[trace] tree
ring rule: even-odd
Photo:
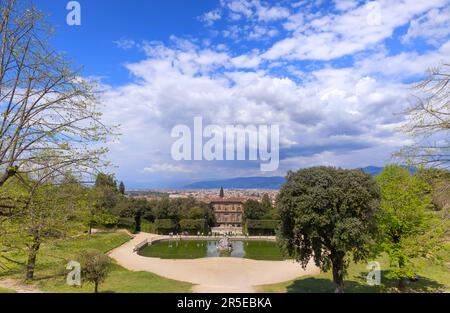
[[[108,136],[112,134],[112,128],[101,123],[101,115],[98,111],[94,84],[82,78],[80,70],[74,70],[63,54],[59,53],[48,47],[49,27],[45,22],[43,14],[30,2],[11,0],[4,0],[0,8],[0,188],[10,178],[18,174],[28,174],[51,167],[51,170],[63,172],[71,171],[86,175],[95,171],[102,165],[101,156],[108,150],[92,144],[105,141]]]
[[[281,188],[277,201],[281,219],[280,241],[286,252],[305,268],[311,259],[325,272],[332,268],[335,292],[343,292],[344,285],[343,281],[347,266],[348,258],[352,255],[355,262],[365,259],[369,255],[370,249],[376,229],[376,222],[375,217],[379,209],[379,189],[375,181],[370,175],[358,170],[346,170],[329,167],[316,167],[292,172],[288,172],[286,184]]]
[[[114,211],[120,200],[120,194],[118,193],[116,181],[114,175],[110,175],[102,173],[98,173],[96,177],[94,187],[90,189],[89,196],[91,203],[89,209],[86,213],[86,221],[89,227],[89,234],[91,234],[93,226],[97,224],[104,225],[113,225],[117,223],[118,219]]]
[[[268,219],[279,219],[278,213],[275,207],[274,207],[271,199],[267,193],[265,193],[262,198],[261,203],[264,213],[264,214],[263,218]]]
[[[125,195],[125,186],[123,182],[121,181],[119,185],[119,193],[123,195]]]
[[[417,167],[426,166],[440,168],[450,168],[450,97],[450,64],[444,63],[439,67],[430,69],[427,77],[415,86],[418,93],[413,104],[407,111],[407,121],[403,128],[405,132],[413,136],[416,142],[413,146],[406,147],[397,154]]]
[[[40,176],[29,177],[22,174],[7,181],[0,190],[13,196],[18,200],[15,204],[13,213],[8,217],[7,226],[8,231],[2,235],[0,243],[3,247],[7,247],[7,251],[14,256],[16,251],[25,251],[27,255],[26,263],[8,258],[8,260],[24,265],[26,272],[24,277],[28,280],[33,280],[38,253],[42,244],[48,241],[65,237],[73,230],[77,230],[77,217],[84,208],[83,200],[84,194],[83,187],[71,176],[66,176],[61,180],[58,173],[53,176],[47,170],[39,172]]]
[[[105,255],[99,251],[91,250],[81,254],[80,259],[82,278],[94,284],[94,292],[98,294],[98,285],[105,281],[111,269],[111,262],[108,256]]]
[[[425,256],[429,253],[429,249],[430,244],[429,240],[423,240],[428,237],[427,232],[432,230],[429,226],[427,214],[427,208],[431,208],[431,186],[418,175],[411,175],[408,169],[397,165],[388,165],[377,178],[382,191],[381,212],[379,224],[380,232],[380,237],[379,241],[380,249],[388,254],[390,259],[392,269],[389,274],[390,278],[399,279],[399,289],[404,288],[404,278],[409,278],[415,275],[411,259],[418,256]]]
[[[246,201],[245,200],[244,205],[243,220],[245,221],[248,219],[253,219],[258,220],[263,218],[266,212],[265,209],[260,202],[255,200],[250,199]]]
[[[224,190],[222,186],[220,189],[219,197],[221,198],[224,198]]]
[[[95,187],[106,187],[116,192],[118,191],[117,188],[117,182],[114,175],[112,174],[98,173],[95,180]]]

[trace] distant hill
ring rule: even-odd
[[[271,177],[240,177],[228,179],[196,182],[182,187],[185,189],[217,189],[222,187],[228,189],[279,189],[286,181],[284,177],[278,176],[273,176]],[[368,166],[360,169],[369,174],[373,176],[376,176],[381,173],[384,168],[375,166]]]
[[[285,178],[278,176],[274,176],[270,177],[241,177],[229,179],[209,181],[198,182],[190,184],[184,187],[187,189],[214,189],[224,187],[222,188],[233,189],[279,189],[285,182]]]
[[[368,167],[360,168],[360,169],[366,173],[372,175],[372,176],[376,176],[380,174],[383,171],[384,167],[370,166],[366,166]]]

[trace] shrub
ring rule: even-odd
[[[111,268],[111,262],[110,258],[99,251],[95,250],[91,250],[85,252],[80,255],[80,260],[82,272],[82,278],[85,280],[94,284],[94,290],[96,294],[98,291],[98,285],[106,280]]]
[[[134,218],[126,218],[122,217],[120,218],[119,218],[117,223],[116,226],[117,228],[121,228],[129,230],[130,232],[134,232],[135,228],[135,222]]]
[[[160,234],[167,234],[171,232],[177,232],[178,230],[177,224],[175,220],[169,219],[157,219],[155,222],[155,228],[157,233]]]
[[[183,232],[187,232],[190,234],[195,235],[199,232],[204,234],[208,232],[206,220],[204,219],[182,219],[179,224],[180,224],[180,230]]]
[[[148,222],[148,221],[144,219],[144,220],[141,221],[141,231],[143,232],[150,233],[154,233],[158,230],[156,230],[155,223]]]

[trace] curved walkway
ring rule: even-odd
[[[134,247],[145,240],[152,240],[165,238],[169,237],[145,233],[140,233],[131,240],[123,245],[111,251],[108,255],[113,258],[122,266],[132,271],[148,271],[167,278],[182,281],[189,282],[196,285],[193,289],[194,292],[212,292],[216,293],[231,292],[254,292],[253,286],[268,284],[278,283],[294,279],[304,275],[314,275],[320,272],[318,268],[312,263],[308,264],[306,271],[297,263],[293,261],[263,261],[240,258],[211,258],[174,260],[144,257],[139,255],[133,251]]]

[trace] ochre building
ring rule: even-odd
[[[216,227],[242,227],[242,221],[244,206],[244,199],[236,198],[219,198],[211,201],[210,206],[215,216],[216,222]]]

